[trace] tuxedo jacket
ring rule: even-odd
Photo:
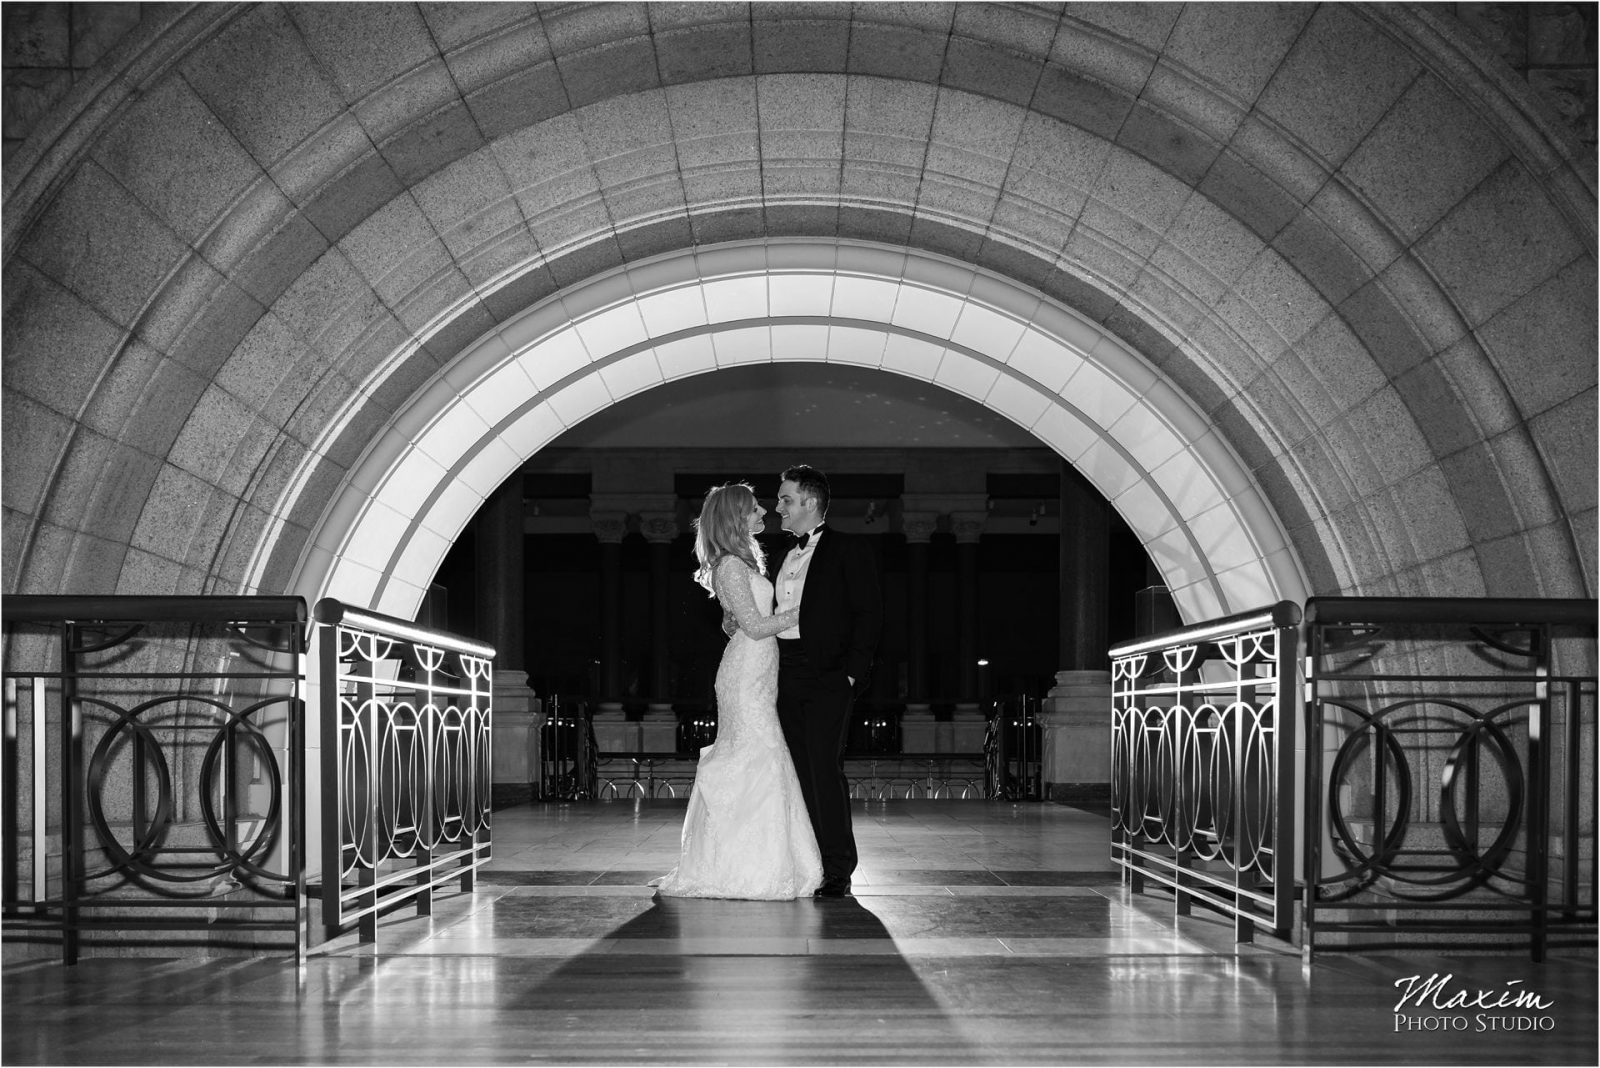
[[[858,694],[865,691],[881,633],[883,611],[876,559],[866,538],[841,532],[825,526],[810,561],[803,589],[799,618],[800,640],[810,663],[820,671],[840,670],[855,680],[854,689]]]

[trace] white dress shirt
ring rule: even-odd
[[[777,602],[775,611],[780,612],[801,604],[805,580],[814,551],[824,532],[821,528],[813,528],[806,546],[802,548],[797,545],[791,548],[785,557],[778,573],[776,586]],[[778,634],[780,639],[797,639],[801,636],[798,624]]]

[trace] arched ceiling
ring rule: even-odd
[[[6,163],[5,588],[163,592],[287,588],[363,459],[421,394],[449,386],[457,359],[480,340],[572,287],[682,250],[797,237],[904,247],[976,265],[1067,309],[1141,357],[1241,459],[1317,592],[1563,594],[1594,589],[1595,195],[1570,145],[1511,75],[1426,8],[1401,5],[213,5],[157,7]]]
[[[815,362],[749,365],[680,380],[615,403],[552,440],[552,448],[749,448],[753,442],[778,446],[844,448],[908,448],[928,447],[979,449],[1040,448],[1040,440],[982,404],[915,380],[852,366],[820,362],[824,354],[818,350]]]

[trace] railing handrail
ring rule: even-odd
[[[1301,620],[1301,608],[1296,602],[1285,600],[1244,612],[1163,632],[1157,635],[1119,644],[1111,648],[1108,653],[1109,658],[1115,659],[1156,651],[1172,645],[1202,642],[1263,626],[1284,627],[1297,625]]]
[[[1598,602],[1591,598],[1415,598],[1327,596],[1307,599],[1304,620],[1309,625],[1414,622],[1418,623],[1471,624],[1595,624]]]
[[[307,618],[306,604],[302,597],[230,595],[82,595],[21,594],[6,596],[0,603],[0,614],[6,622],[260,622],[285,621],[304,622]]]
[[[480,642],[449,632],[426,627],[411,621],[346,604],[338,599],[329,597],[319,600],[314,609],[315,622],[327,625],[341,625],[373,631],[405,640],[446,649],[450,651],[488,659],[495,658],[496,650],[493,645]]]

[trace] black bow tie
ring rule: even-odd
[[[802,550],[806,548],[813,534],[820,532],[823,529],[821,524],[810,531],[797,537],[797,548]]]

